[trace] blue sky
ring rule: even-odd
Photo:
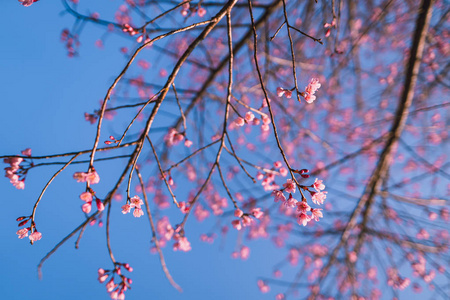
[[[90,149],[94,138],[94,127],[84,120],[84,113],[95,110],[115,76],[119,73],[125,62],[114,40],[109,40],[107,50],[97,49],[94,44],[105,30],[89,25],[83,32],[79,57],[70,59],[60,40],[61,29],[73,26],[73,18],[61,13],[63,8],[59,1],[42,0],[26,9],[13,0],[4,2],[0,11],[1,38],[0,73],[0,86],[2,91],[0,105],[0,154],[19,154],[21,150],[31,147],[34,155]],[[42,188],[57,169],[53,167],[31,170],[27,177],[25,190],[16,190],[5,177],[0,182],[0,189],[4,208],[0,213],[0,259],[2,266],[0,285],[4,299],[110,299],[103,286],[97,280],[97,269],[112,267],[107,254],[104,230],[96,225],[87,229],[78,250],[74,249],[74,239],[65,244],[43,266],[43,280],[38,280],[36,267],[39,261],[51,248],[84,219],[78,197],[84,186],[72,180],[72,173],[86,168],[73,166],[59,176],[47,191],[38,209],[37,225],[44,238],[31,247],[26,240],[17,240],[17,217],[29,214]],[[171,274],[184,291],[181,295],[173,289],[165,278],[156,255],[150,254],[150,233],[146,218],[136,219],[130,215],[122,216],[119,208],[123,203],[113,202],[112,245],[117,261],[129,263],[135,270],[129,275],[133,279],[132,290],[126,293],[128,299],[274,299],[274,289],[267,295],[260,295],[256,284],[257,276],[270,277],[273,265],[283,259],[286,252],[276,251],[271,244],[264,241],[245,243],[251,247],[251,256],[246,262],[229,258],[236,244],[235,232],[230,233],[222,249],[220,238],[212,245],[199,242],[199,234],[215,224],[211,222],[200,223],[194,222],[188,225],[193,251],[186,253],[174,252],[167,248],[164,252]],[[115,168],[102,163],[98,167],[102,182],[115,181],[121,166],[120,162]],[[408,297],[410,292],[404,292],[402,296]],[[102,5],[99,0],[92,5]],[[106,2],[117,4],[117,0]],[[113,125],[107,124],[105,131]]]

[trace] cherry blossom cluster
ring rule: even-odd
[[[106,145],[111,145],[109,144],[117,143],[115,144],[119,143],[119,140],[116,140],[114,136],[110,136],[109,139],[111,139],[104,142]]]
[[[160,219],[157,223],[156,229],[160,237],[158,241],[160,247],[165,247],[168,241],[172,239],[176,242],[173,245],[173,251],[182,251],[186,252],[192,250],[191,245],[184,233],[181,226],[178,226],[174,229],[170,223],[168,218],[169,217],[165,216]],[[155,248],[151,251],[154,252]]]
[[[187,147],[191,147],[192,145],[192,141],[191,141],[186,138],[184,133],[179,133],[175,128],[171,128],[168,132],[164,137],[164,140],[168,147],[169,146],[173,146],[179,144],[184,138],[185,140],[184,145]]]
[[[184,3],[182,6],[181,15],[186,17],[190,14],[197,12],[197,13],[199,17],[203,17],[206,13],[206,9],[204,8],[199,4],[198,7],[192,7],[191,8],[190,3]]]
[[[319,84],[319,79],[315,78],[311,78],[310,82],[305,89],[305,91],[304,96],[307,103],[312,103],[316,98],[315,93],[321,86],[320,82]]]
[[[23,6],[27,7],[31,5],[35,2],[40,1],[38,0],[18,0]]]
[[[253,222],[254,221],[252,217],[256,218],[257,219],[261,219],[264,214],[261,210],[261,208],[255,208],[251,209],[250,213],[244,213],[241,209],[237,208],[234,212],[234,216],[240,219],[234,220],[231,223],[234,228],[240,231],[243,227],[250,226]]]
[[[110,295],[111,299],[117,300],[121,300],[125,299],[125,292],[129,289],[132,282],[131,278],[122,275],[121,267],[132,273],[133,269],[128,263],[114,263],[115,266],[113,270],[105,270],[101,268],[98,271],[98,280],[101,284],[107,281],[106,286],[107,291]],[[121,278],[119,283],[115,283],[115,278],[117,277]]]
[[[96,184],[100,181],[100,178],[98,174],[93,167],[90,172],[78,172],[74,173],[73,178],[79,182],[85,182],[89,184],[89,185]]]
[[[293,89],[292,90],[281,88],[283,87],[277,87],[277,95],[278,97],[282,97],[283,95],[287,98],[290,99],[292,97],[292,93]]]
[[[74,57],[77,53],[76,48],[80,47],[80,43],[78,39],[78,35],[70,32],[69,29],[64,29],[61,34],[61,41],[65,43],[66,44],[66,48],[68,52],[68,56],[70,57]]]
[[[87,214],[91,212],[92,206],[92,202],[95,200],[98,211],[103,211],[105,207],[103,203],[100,199],[95,196],[95,192],[89,187],[87,191],[80,194],[80,199],[86,202],[86,203],[82,205],[82,211]]]
[[[326,37],[330,36],[331,32],[331,30],[333,27],[336,28],[336,20],[334,17],[331,23],[326,23],[324,24],[324,28],[327,29],[325,34],[325,38]]]
[[[261,185],[262,185],[265,191],[271,191],[276,190],[280,188],[280,186],[276,184],[275,179],[276,172],[268,172],[264,173],[258,172],[256,176],[256,179],[261,181]],[[286,177],[288,173],[288,170],[284,167],[283,167],[281,162],[279,161],[278,161],[274,163],[273,168],[270,169],[273,171],[279,172],[280,176]]]
[[[25,187],[25,183],[24,183],[27,170],[23,168],[23,167],[19,165],[24,161],[24,159],[20,157],[10,157],[4,159],[4,163],[6,163],[10,165],[9,167],[5,168],[5,178],[6,176],[9,180],[10,178],[10,183],[18,189],[24,189]],[[29,148],[22,151],[22,155],[30,157],[31,155],[31,149]],[[31,163],[31,167],[33,165],[32,161]]]
[[[31,242],[32,243],[41,239],[42,238],[42,234],[41,233],[37,231],[35,223],[32,220],[30,227],[23,228],[18,230],[16,233],[17,234],[19,239],[22,239],[28,236]],[[19,222],[18,227],[24,226],[25,225],[31,220],[31,216],[23,216],[16,219]],[[31,232],[30,236],[29,232]]]
[[[233,129],[236,127],[241,127],[245,125],[245,124],[254,125],[260,125],[262,122],[261,129],[264,133],[270,130],[270,126],[269,125],[271,122],[271,118],[265,115],[262,116],[261,119],[255,117],[255,116],[252,111],[248,111],[245,115],[244,117],[239,117],[234,120],[230,125],[229,129]]]
[[[398,270],[392,267],[387,269],[387,275],[388,279],[387,284],[395,289],[399,289],[402,290],[409,286],[410,282],[411,282],[409,278],[403,278],[398,274]]]
[[[300,95],[304,97],[307,103],[313,103],[316,98],[315,93],[321,86],[320,82],[319,84],[319,79],[315,78],[310,79],[310,83],[306,86],[305,91],[306,92],[301,92]],[[277,87],[277,93],[278,97],[282,97],[283,95],[288,99],[292,97],[292,93],[295,88],[289,90],[281,87]]]
[[[128,202],[120,208],[122,208],[122,213],[125,214],[130,213],[131,209],[134,208],[133,215],[135,218],[140,217],[144,215],[144,213],[141,207],[144,203],[140,198],[140,197],[136,195],[129,200],[129,204]]]
[[[318,208],[311,208],[307,202],[306,198],[302,195],[302,200],[300,201],[296,200],[293,195],[296,191],[297,185],[295,181],[291,179],[287,179],[286,183],[282,185],[284,188],[280,190],[274,190],[271,195],[275,197],[275,202],[281,201],[286,207],[297,208],[297,221],[299,225],[306,226],[308,222],[312,220],[319,221],[319,219],[323,217],[322,209]],[[325,188],[323,181],[316,178],[314,183],[310,186],[299,186],[302,190],[307,191],[310,193],[312,201],[317,205],[322,205],[326,197],[327,192],[323,191]],[[307,178],[309,175],[304,173],[310,172],[306,169],[304,169],[297,172],[303,177]],[[288,198],[284,195],[284,191],[289,194]],[[309,216],[308,212],[312,213]]]

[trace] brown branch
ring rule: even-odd
[[[144,183],[141,175],[138,168],[136,168],[136,173],[138,176],[142,191],[146,208],[148,218],[150,223],[152,234],[152,242],[154,242],[156,250],[157,250],[162,268],[167,278],[172,286],[180,292],[182,292],[182,288],[175,282],[168,269],[164,258],[163,253],[159,245],[159,242],[157,238],[156,231],[148,200]]]

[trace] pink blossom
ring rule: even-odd
[[[105,287],[106,287],[107,292],[111,292],[113,291],[116,286],[117,288],[117,284],[114,283],[114,279],[112,277],[108,282]]]
[[[37,231],[34,231],[31,235],[30,233],[29,239],[32,241],[37,241],[41,239],[42,238],[42,234],[36,230]]]
[[[244,126],[245,122],[244,118],[240,117],[238,117],[238,118],[234,120],[234,124],[239,127],[240,127]]]
[[[35,2],[40,1],[38,0],[18,0],[23,6],[27,7],[31,5]]]
[[[80,198],[80,199],[86,202],[91,202],[93,198],[92,199],[92,194],[89,192],[84,192],[79,196]]]
[[[306,201],[302,201],[297,203],[297,211],[302,213],[306,214],[306,212],[311,211],[311,207],[308,205]]]
[[[315,181],[312,186],[313,186],[315,190],[316,188],[316,191],[320,192],[320,191],[325,189],[325,185],[321,182],[323,182],[323,180],[318,180],[316,177]]]
[[[274,190],[271,195],[275,197],[274,201],[277,202],[281,200],[283,202],[287,201],[286,200],[286,199],[282,191],[278,190]]]
[[[243,215],[243,211],[238,208],[234,211],[234,216],[239,218]]]
[[[133,216],[136,217],[140,217],[144,215],[144,213],[142,209],[137,207],[136,207],[133,212]]]
[[[260,219],[264,214],[261,210],[261,208],[255,208],[251,210],[251,214],[257,219]]]
[[[191,207],[187,206],[186,202],[181,202],[179,203],[179,207],[181,211],[181,212],[185,214],[189,212],[190,208]]]
[[[316,221],[319,221],[319,218],[323,218],[323,216],[322,209],[319,208],[315,209],[311,209],[312,216],[310,217]]]
[[[123,215],[124,214],[130,213],[131,207],[131,205],[127,204],[126,204],[121,207]]]
[[[184,143],[185,147],[190,148],[192,146],[193,142],[187,139],[186,139]]]
[[[246,215],[243,215],[242,218],[242,223],[244,227],[251,225],[251,224],[253,221],[253,219]]]
[[[135,196],[130,199],[131,205],[131,207],[141,208],[142,207],[140,206],[144,204],[142,200],[137,195]]]
[[[94,170],[86,174],[86,182],[88,182],[90,184],[97,184],[100,180],[98,173]]]
[[[301,213],[298,217],[297,221],[299,225],[301,225],[306,226],[307,224],[311,219],[309,216],[304,213]]]
[[[26,187],[25,186],[24,180],[19,180],[13,183],[14,187],[16,187],[16,189],[22,190]]]
[[[312,78],[310,81],[310,82],[306,88],[305,87],[305,92],[312,95],[321,87],[321,84],[319,83],[319,79],[315,78]]]
[[[316,100],[316,96],[315,95],[307,94],[306,92],[305,98],[306,102],[310,104],[311,103],[315,101]]]
[[[312,192],[312,200],[315,204],[319,205],[323,204],[326,197],[327,192]]]
[[[253,121],[255,117],[253,113],[249,111],[249,113],[248,111],[245,115],[245,121],[250,122],[252,122]]]
[[[20,229],[15,233],[17,234],[19,239],[23,239],[23,238],[28,236],[28,233],[29,229],[27,228],[22,228],[24,229]]]
[[[85,116],[85,120],[89,122],[91,123],[89,124],[93,124],[97,122],[98,115],[97,117],[97,115],[85,113],[84,116]]]
[[[296,185],[294,181],[291,179],[287,179],[287,182],[282,186],[284,187],[286,192],[289,193],[295,193],[296,189]]]
[[[82,205],[82,210],[84,213],[89,214],[91,210],[92,206],[92,202],[88,202]]]
[[[26,149],[20,152],[23,154],[21,155],[28,156],[30,157],[32,152],[31,153],[31,148],[28,148]]]
[[[290,90],[279,87],[277,89],[277,93],[278,97],[282,97],[284,94],[286,97],[287,98],[291,98],[292,96],[292,91],[290,91]]]
[[[262,280],[258,280],[257,284],[258,286],[258,287],[262,293],[266,293],[270,291],[270,287]]]
[[[240,250],[240,256],[242,260],[247,260],[250,254],[250,248],[246,246],[242,246]]]
[[[298,201],[292,197],[292,194],[290,194],[289,197],[286,202],[283,203],[288,207],[295,207],[297,205]]]
[[[199,17],[203,17],[206,13],[206,9],[202,7],[199,7],[198,11],[197,12]]]
[[[241,220],[233,220],[231,223],[234,228],[239,231],[240,230],[242,229],[242,225],[240,221]]]
[[[173,250],[176,251],[178,250],[186,252],[191,250],[191,246],[189,241],[188,241],[186,237],[182,237],[182,236],[177,235],[173,238],[178,241],[173,245]]]
[[[98,211],[103,211],[105,207],[104,206],[103,202],[99,199],[97,197],[96,202],[96,204]]]

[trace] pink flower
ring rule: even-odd
[[[235,125],[239,127],[244,126],[245,122],[245,121],[242,117],[238,117],[234,122]]]
[[[251,224],[253,221],[253,219],[246,215],[243,215],[242,218],[242,223],[244,227],[251,225]]]
[[[262,293],[266,293],[270,291],[270,287],[262,280],[258,280],[257,284],[258,286],[258,287]]]
[[[281,200],[283,202],[287,201],[286,200],[286,199],[282,191],[278,190],[274,190],[271,195],[275,197],[275,200],[273,201],[277,202]]]
[[[286,97],[287,98],[291,98],[292,96],[292,91],[290,91],[290,90],[279,87],[277,89],[277,93],[278,97],[282,97],[284,94]]]
[[[320,180],[316,178],[315,181],[312,186],[319,192],[320,192],[320,191],[325,189],[325,185],[321,182],[323,182],[323,180]]]
[[[40,1],[38,0],[18,0],[23,6],[27,7],[31,5],[35,2]]]
[[[314,96],[315,93],[321,86],[318,79],[316,78],[312,78],[310,81],[310,82],[306,88],[305,89],[305,96],[304,96],[307,103],[312,103],[316,98],[316,96]]]
[[[41,239],[42,238],[42,234],[40,232],[36,231],[34,231],[31,235],[30,233],[29,239],[32,241],[37,241]]]
[[[178,250],[186,252],[191,250],[191,246],[189,241],[188,241],[186,237],[182,237],[178,234],[173,238],[178,241],[173,245],[173,250],[176,251]]]
[[[296,189],[296,187],[295,182],[291,179],[287,179],[287,182],[282,186],[284,187],[286,192],[289,193],[295,193]]]
[[[133,216],[136,217],[140,217],[144,215],[144,213],[142,209],[137,207],[134,209]]]
[[[97,184],[100,180],[98,173],[94,170],[86,174],[86,182],[88,182],[90,184]]]
[[[319,218],[323,218],[322,209],[318,208],[316,209],[311,209],[312,216],[310,217],[316,221],[319,221]]]
[[[309,94],[306,93],[305,98],[306,102],[310,104],[311,103],[315,101],[316,100],[316,96]]]
[[[251,214],[257,219],[260,219],[264,214],[261,210],[261,208],[255,208],[251,210]]]
[[[85,120],[89,122],[91,123],[89,124],[93,124],[96,123],[98,117],[97,115],[85,113]]]
[[[238,231],[242,229],[242,225],[240,221],[241,220],[234,220],[231,222],[233,227],[237,230],[238,230]]]
[[[86,182],[86,173],[82,172],[75,172],[73,176],[74,179],[78,181],[76,182]]]
[[[243,215],[243,211],[238,208],[234,211],[234,216],[239,218]]]
[[[248,122],[252,122],[253,121],[255,117],[253,113],[249,111],[250,112],[247,112],[245,116],[245,120]]]
[[[22,228],[24,229],[20,229],[15,233],[17,234],[19,239],[23,239],[23,238],[28,236],[28,233],[29,229],[27,228]]]
[[[202,7],[200,7],[197,12],[199,17],[203,17],[206,13],[206,9]]]
[[[80,198],[80,199],[86,202],[91,202],[93,198],[92,199],[92,194],[89,192],[84,192],[79,196]]]
[[[326,196],[327,192],[312,192],[312,200],[315,204],[319,205],[323,204],[323,203],[326,198]]]
[[[105,207],[104,206],[103,202],[99,199],[97,197],[96,202],[96,204],[98,211],[103,211]]]
[[[122,209],[122,213],[125,214],[130,213],[131,207],[131,205],[130,204],[126,204],[121,207]]]
[[[191,148],[190,147],[192,146],[193,142],[187,139],[186,139],[184,143],[185,147]]]
[[[306,88],[305,87],[305,92],[312,95],[321,87],[321,84],[319,83],[319,79],[315,78],[312,78],[310,81],[310,82]]]
[[[105,270],[101,268],[98,271],[98,279],[100,283],[103,283],[109,276],[110,275],[106,274]]]
[[[144,204],[142,200],[141,200],[139,196],[135,195],[137,196],[134,196],[134,197],[130,199],[131,205],[131,207],[141,208],[141,204],[142,205]]]
[[[88,202],[82,205],[82,210],[84,213],[89,214],[91,210],[92,206],[92,202]]]
[[[23,154],[21,155],[28,156],[30,157],[31,155],[31,148],[28,148],[26,149],[20,152]]]
[[[301,213],[298,217],[297,221],[299,225],[301,225],[306,226],[309,221],[311,220],[309,216],[304,213]]]
[[[184,202],[180,202],[179,205],[180,211],[185,214],[189,212],[190,207],[186,205],[187,204],[183,201]]]
[[[240,250],[240,256],[242,260],[244,260],[248,259],[248,258],[250,254],[250,248],[246,246],[242,246]]]
[[[16,188],[17,189],[21,190],[22,188],[22,191],[25,187],[24,180],[20,180],[13,183],[13,184]]]
[[[286,202],[283,203],[288,207],[295,207],[297,205],[298,201],[292,197],[292,194],[290,194],[289,197]]]
[[[302,201],[297,203],[297,211],[302,213],[307,214],[305,213],[311,210],[311,207],[306,203],[308,202]]]

